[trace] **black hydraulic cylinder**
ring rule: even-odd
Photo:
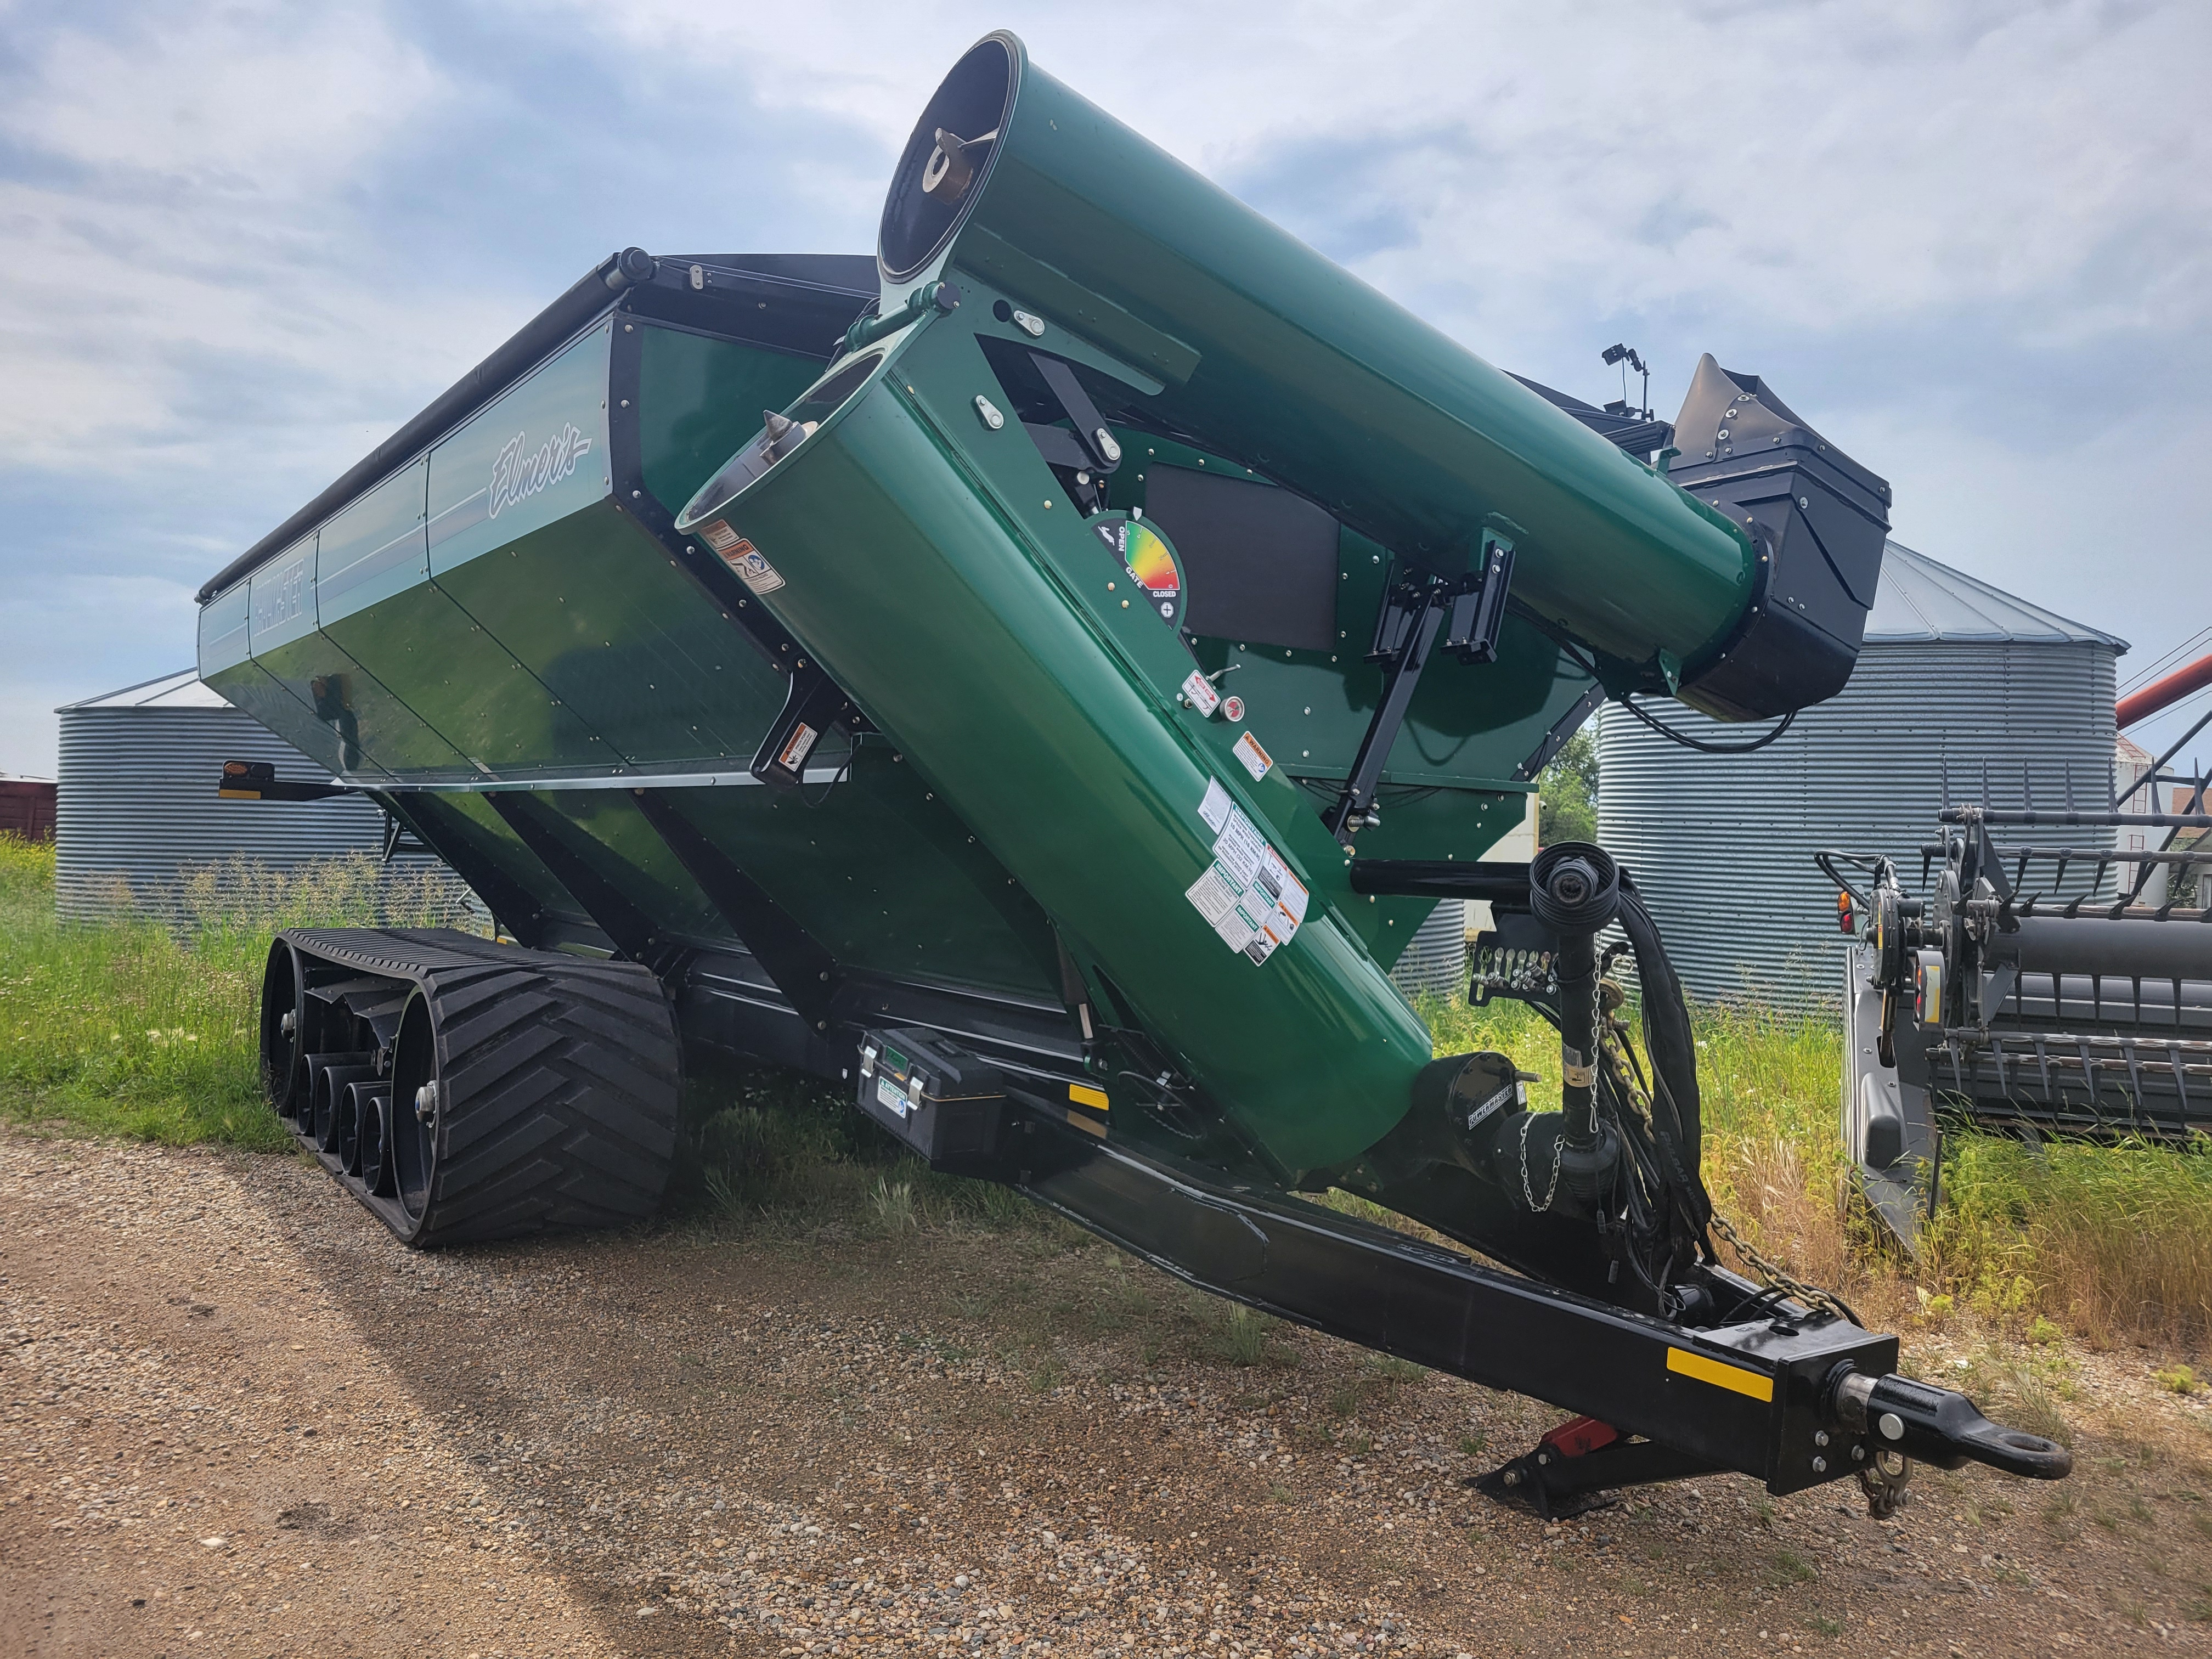
[[[1559,987],[1564,1137],[1569,1149],[1589,1152],[1600,1138],[1594,1097],[1598,1042],[1595,933],[1613,919],[1619,902],[1619,872],[1611,857],[1592,844],[1565,842],[1545,850],[1529,867],[1529,902],[1535,917],[1559,935],[1560,948],[1553,969]]]

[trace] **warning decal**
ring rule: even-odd
[[[798,772],[817,740],[818,733],[809,725],[800,721],[778,756],[778,763],[785,771]]]
[[[755,593],[763,595],[775,592],[786,585],[784,580],[749,540],[737,534],[725,520],[718,519],[701,526],[700,533],[712,549]]]
[[[1255,781],[1263,778],[1274,763],[1251,732],[1246,732],[1237,741],[1233,749],[1237,758]]]
[[[1290,941],[1306,917],[1309,890],[1217,781],[1211,781],[1199,810],[1202,819],[1216,834],[1212,861],[1185,895],[1229,948],[1243,952],[1255,965]]]

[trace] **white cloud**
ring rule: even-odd
[[[373,14],[335,9],[230,4],[220,9],[182,10],[140,27],[100,34],[70,31],[52,36],[35,64],[35,88],[0,115],[0,125],[21,143],[88,168],[131,174],[185,188],[271,201],[314,191],[386,141],[392,129],[447,89],[447,77]]]
[[[0,182],[0,246],[12,278],[0,288],[0,375],[17,393],[0,404],[0,441],[15,465],[76,473],[118,472],[144,465],[149,449],[182,464],[207,465],[234,433],[282,425],[296,442],[301,387],[330,378],[349,412],[393,380],[410,380],[447,349],[420,333],[420,295],[392,292],[379,281],[386,269],[342,203],[351,175],[450,89],[439,70],[371,15],[258,8],[191,12],[102,38],[62,28],[33,49],[21,94],[0,108],[0,130],[34,162]],[[215,423],[202,404],[202,385],[216,368],[259,380],[272,401],[225,408]]]
[[[1497,363],[1602,397],[1596,347],[1625,337],[1659,362],[1656,401],[1670,407],[1701,349],[1765,374],[1819,426],[1897,483],[1901,532],[1931,552],[2154,651],[2197,625],[2212,538],[2190,508],[2196,459],[2212,441],[2200,385],[2212,365],[2212,141],[2198,115],[2212,15],[2202,4],[1996,0],[1579,4],[1054,3],[1022,8],[1017,24],[1040,65]],[[387,432],[602,251],[605,185],[520,197],[544,237],[525,257],[494,198],[527,165],[556,179],[648,132],[661,145],[620,154],[635,237],[661,246],[865,248],[890,162],[937,79],[1005,10],[869,1],[763,9],[696,0],[429,10],[143,2],[98,22],[0,1],[13,55],[0,80],[0,489],[28,496],[94,575],[154,576],[176,591],[126,602],[95,586],[55,612],[10,601],[0,657],[28,663],[33,628],[68,639],[104,613],[103,665],[135,638],[144,659],[99,672],[116,683],[167,668],[191,633],[187,583],[234,552],[240,522],[271,523]],[[517,52],[582,46],[608,77],[551,126],[526,125],[565,95],[536,58],[495,87],[483,51],[503,29]],[[151,478],[181,498],[155,549],[108,538],[98,504],[107,483]],[[19,513],[0,538],[11,572],[34,545]],[[394,203],[433,203],[395,234]]]

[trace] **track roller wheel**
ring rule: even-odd
[[[308,1127],[316,1151],[336,1157],[342,1165],[349,1155],[352,1133],[346,1092],[354,1084],[374,1078],[374,1054],[331,1055],[326,1064],[319,1060],[312,1066],[311,1114],[303,1127]]]
[[[403,1012],[392,1049],[391,1139],[393,1169],[393,1194],[409,1225],[419,1227],[424,1218],[435,1160],[434,1131],[437,1121],[437,1058],[429,1000],[419,988],[410,995]]]
[[[357,1176],[368,1195],[390,1198],[394,1189],[389,1133],[390,1086],[383,1083],[357,1082],[350,1085],[351,1113],[356,1136],[354,1165],[347,1173]]]

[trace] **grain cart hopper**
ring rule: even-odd
[[[1694,495],[1389,303],[1081,100],[995,34],[963,57],[930,101],[896,168],[873,261],[622,253],[203,592],[201,663],[208,680],[330,768],[330,782],[231,773],[240,797],[361,789],[470,880],[512,944],[432,932],[292,931],[271,950],[262,1024],[269,1093],[298,1133],[401,1237],[418,1245],[645,1215],[665,1178],[684,1054],[720,1048],[842,1079],[866,1111],[939,1168],[1008,1184],[1194,1285],[1400,1356],[1550,1401],[1593,1420],[1498,1474],[1494,1488],[1557,1508],[1618,1485],[1735,1468],[1785,1492],[1857,1472],[1888,1503],[1911,1455],[2058,1475],[2067,1454],[1896,1373],[1897,1346],[1822,1298],[1723,1271],[1707,1240],[1692,1048],[1677,987],[1632,880],[1595,848],[1554,848],[1532,867],[1480,860],[1524,811],[1533,775],[1602,696],[1674,697],[1739,720],[1781,715],[1840,688],[1853,662],[1884,517],[1875,482],[1793,422],[1741,459],[1728,419],[1764,394],[1739,378],[1690,447]],[[1528,1113],[1518,1062],[1496,1053],[1443,1057],[1385,971],[1436,903],[1487,897],[1516,943],[1516,984],[1562,1026],[1565,1111]],[[1654,1071],[1640,1083],[1593,941],[1617,915],[1635,943]],[[1516,1270],[1510,1273],[1297,1196],[1352,1189]]]

